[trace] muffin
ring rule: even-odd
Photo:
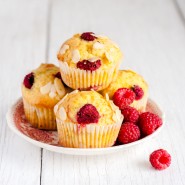
[[[25,114],[26,118],[33,127],[41,129],[52,130],[56,130],[57,126],[56,125],[55,117],[53,107],[54,109],[55,104],[66,94],[66,91],[63,84],[61,80],[61,76],[59,70],[59,68],[52,64],[41,64],[38,68],[27,75],[26,75],[22,84],[22,94]]]
[[[101,91],[101,93],[103,96],[107,96],[105,95],[108,94],[109,98],[114,100],[115,105],[116,103],[117,98],[116,96],[122,91],[126,92],[127,90],[127,97],[128,95],[130,99],[125,106],[127,106],[129,103],[129,106],[136,108],[139,112],[144,112],[146,107],[148,96],[148,86],[146,82],[143,78],[143,77],[136,73],[136,72],[129,70],[120,70],[116,79],[105,89]],[[118,99],[119,103],[118,101],[118,105],[121,101],[122,100]],[[134,95],[132,99],[132,94]]]
[[[123,119],[121,112],[118,107],[113,104],[113,102],[107,99],[107,100],[101,95],[95,91],[80,91],[76,90],[71,93],[67,94],[54,108],[55,116],[56,114],[57,127],[59,139],[59,144],[64,147],[81,148],[94,148],[107,147],[112,146],[115,142],[117,138]]]
[[[58,53],[57,58],[58,58],[63,81],[70,87],[74,89],[83,90],[88,90],[92,89],[98,91],[103,89],[107,87],[112,81],[116,77],[118,69],[122,56],[121,52],[118,46],[111,41],[108,37],[97,35],[91,32],[84,33],[75,35],[64,43],[61,47]]]

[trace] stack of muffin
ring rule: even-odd
[[[96,35],[90,32],[80,34],[76,34],[62,45],[57,56],[59,63],[59,68],[52,64],[42,64],[35,70],[25,76],[22,86],[22,91],[23,101],[26,119],[31,123],[33,127],[46,130],[57,130],[59,138],[60,145],[65,147],[86,148],[93,148],[108,147],[114,145],[119,133],[120,128],[124,118],[121,113],[121,109],[126,106],[130,106],[135,108],[140,112],[145,111],[148,95],[148,86],[142,77],[134,72],[129,70],[118,70],[122,57],[119,47],[106,36]]]

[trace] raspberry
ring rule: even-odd
[[[98,123],[98,121],[100,117],[99,113],[96,108],[96,107],[91,104],[85,104],[77,113],[77,122],[80,124]]]
[[[31,89],[32,86],[34,82],[34,75],[32,71],[31,73],[27,74],[24,79],[23,83],[26,88]]]
[[[84,70],[94,71],[98,69],[101,65],[101,60],[98,60],[94,62],[91,62],[87,60],[81,60],[83,61],[79,61],[77,64],[77,68]]]
[[[156,129],[162,125],[162,121],[161,118],[157,115],[149,112],[145,112],[141,114],[140,114],[138,122],[138,126],[140,127],[141,131],[143,134],[144,135],[149,135],[153,133]]]
[[[134,92],[136,96],[135,95],[135,100],[139,100],[143,97],[144,93],[143,89],[137,85],[134,85],[132,88],[132,89]]]
[[[91,34],[95,34],[92,32],[86,32],[81,34],[81,39],[88,41],[92,41],[96,39],[96,38],[98,38]]]
[[[114,93],[113,97],[113,101],[115,104],[116,105],[121,109],[122,109],[126,106],[130,105],[134,100],[135,98],[135,94],[132,90],[125,88],[121,88],[119,89]]]
[[[159,170],[163,170],[169,167],[171,163],[171,158],[170,154],[165,150],[163,149],[159,149],[155,151],[151,154],[149,159],[151,164],[155,169]]]
[[[137,122],[139,117],[139,112],[134,108],[129,106],[125,106],[127,107],[124,107],[121,111],[124,117],[124,122],[129,122],[136,123]]]
[[[118,142],[121,143],[125,144],[133,142],[139,139],[140,137],[140,131],[138,126],[130,122],[124,122],[126,123],[122,124],[118,137]]]
[[[61,74],[60,72],[59,72],[55,74],[55,77],[61,79],[62,81]]]

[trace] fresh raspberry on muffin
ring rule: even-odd
[[[116,105],[121,109],[125,108],[124,107],[129,105],[134,101],[135,97],[135,93],[131,90],[127,88],[122,88],[118,89],[114,94],[113,97],[113,101],[115,104]]]
[[[148,87],[147,83],[143,77],[135,72],[130,70],[119,70],[118,74],[115,80],[106,88],[101,91],[101,94],[105,97],[106,94],[108,94],[110,99],[113,99],[113,96],[116,91],[120,88],[127,88],[133,91],[135,95],[135,98],[133,102],[129,106],[136,108],[140,113],[143,112],[145,112],[147,103],[148,95]],[[140,87],[140,91],[138,90],[139,88],[137,87]],[[140,93],[143,91],[144,93]],[[134,90],[133,88],[134,86]],[[143,94],[143,96],[141,95]],[[142,99],[139,99],[140,98]]]
[[[88,60],[82,60],[84,61],[79,61],[77,64],[77,68],[84,70],[90,71],[94,71],[98,69],[101,65],[101,60],[97,60],[93,62],[91,62]]]
[[[27,74],[24,79],[23,83],[26,88],[31,89],[32,86],[34,82],[34,75],[32,71],[31,73]]]
[[[140,137],[140,131],[138,126],[130,122],[124,122],[126,123],[122,124],[118,137],[118,142],[124,144],[130,143],[135,141],[139,139]]]
[[[125,107],[121,110],[122,114],[124,117],[124,122],[129,122],[136,123],[137,122],[139,117],[139,113],[135,108],[128,106]]]
[[[64,97],[54,108],[55,113],[56,117],[59,141],[60,145],[68,147],[81,148],[100,148],[113,146],[117,138],[123,119],[121,112],[118,107],[114,105],[114,103],[110,100],[105,99],[105,98],[95,91],[81,91],[75,90]]]
[[[22,86],[22,93],[24,109],[25,116],[28,122],[34,127],[39,129],[52,130],[56,130],[56,126],[57,127],[54,113],[53,109],[54,107],[67,92],[62,82],[61,77],[59,72],[59,68],[52,64],[41,64],[38,68],[32,71],[32,72],[25,76],[24,80],[21,86]]]
[[[97,37],[93,35],[95,33],[91,32],[85,32],[81,34],[81,39],[88,41],[92,41],[96,39]]]
[[[166,150],[162,149],[159,149],[155,151],[151,154],[149,159],[151,164],[155,169],[159,170],[163,170],[169,167],[171,163],[171,156]]]
[[[80,124],[98,123],[98,121],[100,117],[99,113],[96,108],[96,107],[91,104],[86,104],[81,108],[80,109],[77,114],[77,122]]]
[[[143,135],[149,135],[153,133],[156,129],[162,125],[162,119],[157,115],[149,112],[145,112],[141,114],[140,114],[138,122],[138,126],[139,126],[141,131]]]
[[[105,88],[116,78],[118,71],[119,66],[122,58],[122,53],[118,46],[111,40],[108,37],[100,35],[96,36],[93,32],[86,32],[81,34],[76,34],[71,38],[69,38],[66,42],[62,44],[57,55],[57,57],[60,63],[60,69],[63,82],[71,88],[74,89],[86,90],[87,89],[95,86],[97,87],[96,91],[99,91]]]
[[[136,85],[135,84],[132,88],[133,92],[134,90],[135,96],[135,100],[139,100],[142,99],[143,95],[144,95],[144,91],[143,90],[140,86]]]

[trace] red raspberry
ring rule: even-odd
[[[96,38],[98,38],[91,34],[95,34],[92,32],[86,32],[81,34],[81,39],[88,41],[92,41],[96,39]]]
[[[159,170],[163,170],[169,167],[171,163],[171,157],[169,153],[166,150],[160,149],[155,151],[150,155],[149,161],[150,160],[151,165],[156,169]]]
[[[121,88],[119,89],[114,93],[113,97],[113,101],[115,104],[116,105],[121,109],[122,109],[126,106],[130,105],[134,100],[135,98],[135,94],[132,90],[125,88]]]
[[[141,114],[140,114],[138,122],[138,126],[140,127],[141,131],[143,134],[144,135],[149,135],[153,133],[156,129],[162,125],[162,121],[161,118],[157,115],[149,112],[145,112]]]
[[[127,107],[124,107],[121,111],[124,117],[124,122],[129,122],[136,123],[137,122],[139,117],[139,112],[134,108],[129,106],[125,106]]]
[[[87,60],[82,60],[84,61],[79,61],[77,64],[77,68],[84,70],[94,71],[98,69],[101,65],[101,60],[98,60],[94,62],[91,62]]]
[[[32,86],[34,82],[34,75],[32,71],[31,73],[27,74],[24,79],[23,83],[26,88],[31,89]]]
[[[136,96],[135,95],[135,100],[139,100],[143,97],[144,93],[143,89],[137,85],[134,85],[132,88],[132,89],[134,92]]]
[[[62,81],[61,74],[60,72],[59,72],[55,74],[55,77],[61,79]]]
[[[100,117],[99,113],[96,108],[96,107],[91,104],[85,104],[77,113],[77,122],[80,124],[98,123],[98,121]]]
[[[118,142],[121,143],[125,144],[133,142],[139,139],[140,137],[140,131],[138,126],[134,124],[129,122],[124,122],[126,123],[122,124],[118,137]]]

